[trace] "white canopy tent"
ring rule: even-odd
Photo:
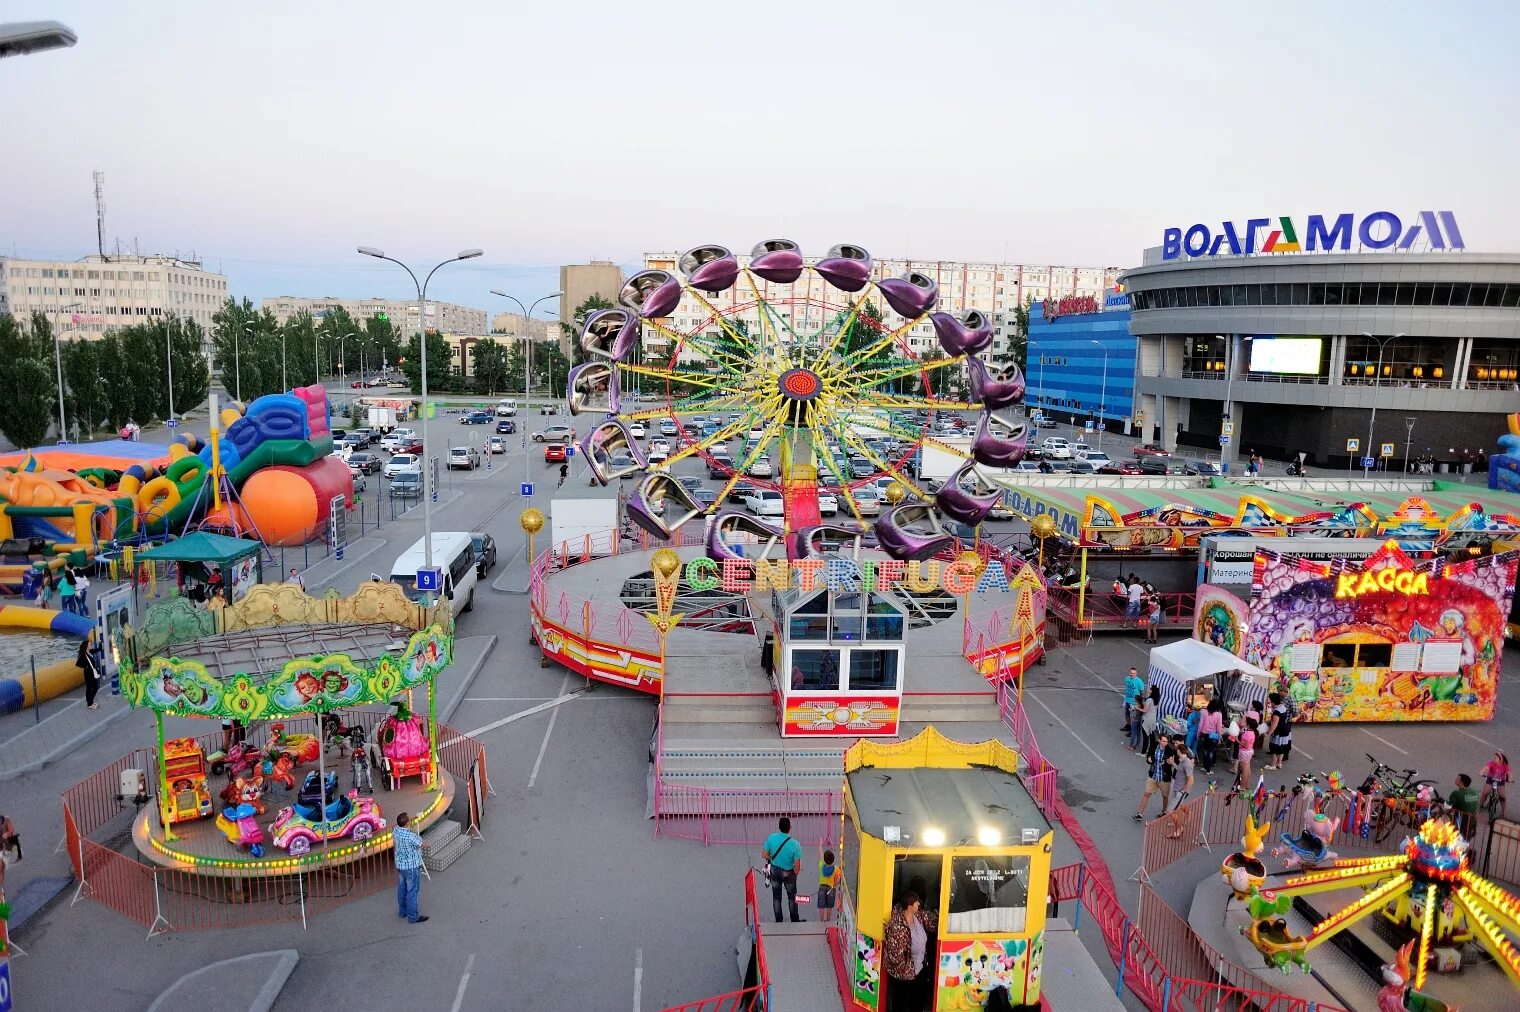
[[[1218,647],[1193,639],[1188,639],[1153,648],[1150,652],[1149,681],[1161,689],[1161,715],[1185,718],[1188,712],[1189,687],[1198,682],[1208,680],[1219,686],[1226,704],[1245,708],[1254,700],[1265,701],[1274,679],[1272,673]]]

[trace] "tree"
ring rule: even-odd
[[[534,371],[538,382],[547,388],[548,395],[552,398],[563,396],[571,363],[561,349],[557,341],[535,342],[533,353]]]
[[[95,343],[96,366],[106,419],[114,430],[121,428],[132,414],[132,398],[120,334],[111,332]]]
[[[507,389],[514,389],[525,380],[527,373],[527,338],[523,338],[512,341],[506,348],[504,369],[506,377],[503,386]]]
[[[97,430],[109,416],[108,403],[100,375],[100,342],[75,338],[62,347],[62,366],[65,384],[65,411],[71,433],[77,433],[77,438],[86,438]]]
[[[595,312],[604,309],[615,308],[613,303],[596,293],[592,293],[580,304],[576,307],[571,315],[569,339],[573,364],[578,364],[585,360],[586,355],[580,344],[580,336],[586,318]]]
[[[459,377],[453,368],[453,346],[435,329],[427,329],[427,339],[429,394],[457,389]],[[421,394],[421,370],[420,365],[421,345],[418,336],[412,335],[402,360],[402,369],[414,394]]]
[[[339,306],[327,310],[317,328],[320,338],[318,354],[321,359],[321,371],[328,376],[339,376],[339,363],[347,352],[348,345],[353,343],[361,327],[343,307]]]
[[[5,364],[0,370],[0,430],[15,447],[28,448],[43,442],[56,415],[56,384],[52,366],[51,329],[44,314],[34,312],[29,328],[9,314],[0,315],[0,361]]]
[[[155,419],[163,418],[167,413],[167,393],[164,348],[161,335],[153,324],[142,323],[124,327],[120,332],[126,387],[129,392],[129,418],[145,426]]]
[[[207,400],[210,390],[210,373],[204,350],[205,344],[205,330],[193,320],[173,318],[163,325],[172,352],[173,370],[173,401],[178,412],[197,407]]]
[[[1012,330],[1007,351],[996,357],[1000,363],[1012,362],[1022,370],[1027,372],[1027,358],[1029,331],[1029,316],[1033,301],[1032,297],[1025,304],[1016,306],[1013,311]]]
[[[364,333],[368,346],[376,352],[377,359],[382,369],[395,364],[401,353],[401,347],[399,337],[389,318],[377,315],[369,318],[364,324]]]
[[[474,351],[474,377],[476,391],[486,390],[492,397],[499,389],[505,389],[509,386],[511,374],[508,370],[508,356],[507,349],[493,339],[488,338],[476,344]]]
[[[282,326],[287,383],[292,387],[320,382],[320,360],[323,356],[319,344],[319,328],[308,312],[300,311]]]

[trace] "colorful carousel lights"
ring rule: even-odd
[[[1423,824],[1418,834],[1404,841],[1404,850],[1409,862],[1409,870],[1420,879],[1432,882],[1449,883],[1458,880],[1468,868],[1469,856],[1466,842],[1452,823],[1444,819],[1430,819]]]

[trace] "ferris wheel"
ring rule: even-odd
[[[756,244],[747,268],[724,246],[698,246],[679,257],[678,272],[646,269],[627,280],[616,307],[591,314],[579,338],[589,360],[571,370],[567,395],[571,413],[602,415],[580,444],[595,478],[603,483],[641,471],[646,475],[626,506],[631,520],[659,538],[707,513],[710,548],[722,556],[723,533],[734,528],[786,538],[791,556],[810,554],[814,532],[873,533],[882,549],[899,559],[931,556],[948,542],[938,515],[973,525],[985,518],[998,496],[978,493],[973,466],[1007,468],[1022,459],[1027,441],[1024,424],[1005,418],[993,433],[994,412],[1022,403],[1025,381],[1015,365],[996,370],[979,357],[992,343],[991,321],[976,309],[960,315],[937,311],[938,283],[920,272],[874,281],[870,254],[857,245],[839,244],[811,265],[789,239]],[[673,463],[695,457],[726,478],[713,505],[705,508],[669,473]],[[780,528],[723,506],[740,482],[779,493],[783,509]],[[928,445],[965,461],[935,494],[920,486],[913,464]],[[928,435],[942,412],[978,411],[969,445]],[[636,422],[657,424],[672,445],[656,467],[629,428]],[[819,491],[835,494],[845,521],[825,521],[819,510]],[[927,319],[938,340],[920,354],[908,336]],[[679,327],[671,314],[683,301],[696,311]],[[951,395],[963,375],[970,400]],[[864,487],[886,488],[885,505]]]

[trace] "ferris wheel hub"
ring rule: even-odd
[[[788,400],[806,402],[816,399],[823,391],[823,380],[816,372],[805,368],[793,368],[782,373],[778,380],[778,388],[781,395]]]

